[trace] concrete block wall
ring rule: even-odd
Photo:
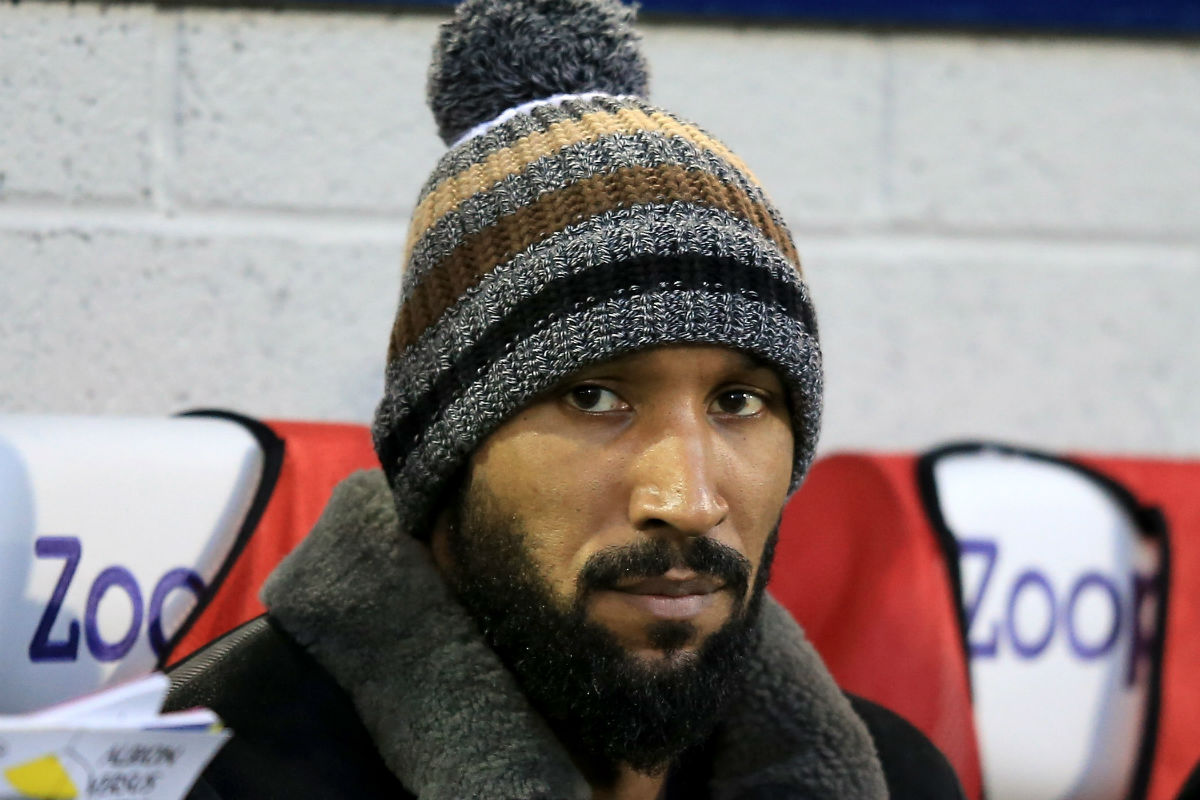
[[[693,118],[731,144],[759,174],[792,225],[817,302],[828,372],[827,421],[822,448],[912,449],[965,435],[1057,448],[1200,456],[1200,46],[1193,42],[821,31],[648,23],[644,25],[655,101]],[[442,148],[423,102],[424,75],[439,16],[426,14],[224,10],[25,2],[0,11],[0,411],[163,414],[200,406],[222,406],[258,416],[368,421],[380,390],[386,339],[398,293],[404,232],[417,190]]]

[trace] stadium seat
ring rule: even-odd
[[[786,511],[771,590],[801,621],[843,687],[898,711],[929,735],[955,765],[969,797],[993,800],[1137,799],[1172,800],[1200,758],[1200,687],[1190,673],[1200,653],[1200,461],[1082,456],[1063,458],[998,445],[961,444],[920,455],[841,454],[821,459]]]

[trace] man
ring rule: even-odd
[[[894,716],[842,696],[795,624],[764,592],[782,507],[812,461],[820,415],[820,357],[812,308],[789,233],[754,177],[733,153],[699,129],[644,101],[646,74],[627,10],[613,0],[468,0],[444,29],[430,74],[430,102],[449,150],[424,188],[411,227],[405,285],[389,351],[386,386],[373,431],[384,473],[360,473],[340,486],[313,533],[270,577],[262,592],[268,612],[175,668],[171,704],[214,707],[236,734],[195,788],[193,797],[647,798],[867,798],[959,796],[954,776],[930,744]]]

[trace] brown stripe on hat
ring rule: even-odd
[[[388,360],[398,357],[439,317],[485,275],[531,245],[575,223],[620,208],[659,203],[685,203],[721,209],[752,224],[771,240],[799,273],[799,260],[789,235],[777,225],[765,207],[739,187],[723,182],[710,173],[672,165],[653,167],[630,167],[586,179],[541,197],[467,239],[424,274],[400,309],[392,332]]]
[[[405,256],[405,264],[410,259],[415,243],[436,221],[457,208],[463,201],[508,177],[519,174],[540,158],[580,142],[599,139],[612,134],[652,131],[689,140],[699,148],[713,153],[741,172],[755,185],[762,187],[744,162],[724,145],[695,126],[676,119],[661,111],[647,112],[639,108],[623,107],[615,110],[599,110],[556,122],[544,130],[531,133],[442,181],[421,200],[413,214]]]

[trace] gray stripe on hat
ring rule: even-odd
[[[399,359],[389,365],[385,385],[396,415],[404,414],[414,399],[422,395],[489,328],[506,317],[517,304],[542,290],[551,281],[604,264],[620,262],[647,255],[692,255],[735,259],[749,269],[764,269],[773,277],[803,288],[796,270],[758,228],[724,211],[679,203],[669,206],[642,206],[614,210],[572,226],[539,243],[488,273],[478,284],[468,289]],[[637,275],[630,275],[630,285],[637,283]]]
[[[420,191],[418,203],[445,180],[486,159],[500,150],[511,146],[518,140],[531,134],[544,131],[556,123],[569,119],[578,119],[588,113],[599,111],[613,112],[622,108],[654,109],[652,107],[628,97],[597,96],[589,99],[573,98],[557,104],[534,107],[529,113],[519,114],[493,128],[486,133],[465,142],[444,154]]]
[[[739,187],[752,199],[762,204],[777,224],[783,225],[781,218],[757,184],[719,156],[681,137],[668,137],[648,130],[637,134],[617,134],[575,144],[534,161],[521,173],[509,176],[464,200],[457,208],[435,221],[413,246],[401,298],[407,299],[425,275],[467,239],[492,225],[503,216],[515,213],[544,195],[564,189],[583,180],[629,167],[655,167],[670,165],[712,174],[723,183]]]
[[[791,395],[797,446],[792,477],[793,490],[811,463],[819,429],[822,378],[818,342],[799,323],[778,310],[735,294],[672,290],[610,300],[580,312],[551,320],[529,337],[519,341],[453,398],[445,398],[442,412],[430,421],[393,482],[404,526],[422,525],[442,487],[483,438],[510,416],[579,368],[628,352],[662,344],[694,342],[720,344],[750,353],[775,366]],[[376,422],[376,438],[386,433],[395,417],[381,406]],[[389,388],[398,376],[389,375]]]

